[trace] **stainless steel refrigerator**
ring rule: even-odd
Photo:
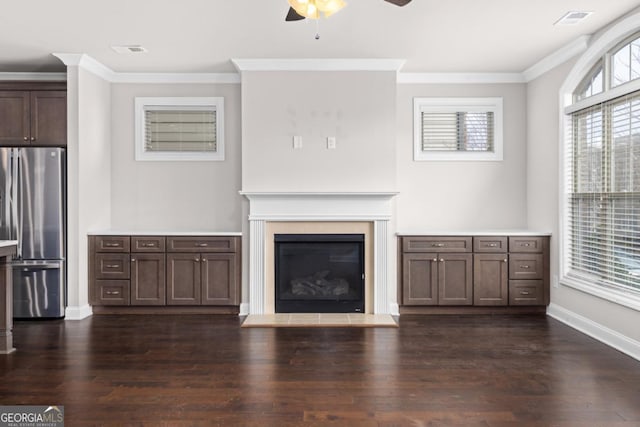
[[[13,261],[13,318],[63,318],[66,304],[66,273],[65,268],[66,246],[66,157],[64,148],[32,147],[0,148],[0,240],[18,240],[17,254]]]

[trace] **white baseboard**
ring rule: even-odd
[[[90,305],[85,305],[83,306],[70,306],[66,308],[65,313],[65,320],[81,320],[93,315],[92,309]]]
[[[399,304],[395,303],[390,303],[389,306],[390,313],[389,314],[393,316],[398,316],[400,315],[399,310]]]
[[[249,303],[241,303],[239,309],[239,315],[242,316],[249,315]]]
[[[602,325],[556,304],[551,303],[547,309],[547,315],[579,331],[616,349],[626,354],[635,359],[640,361],[640,342],[619,333]]]

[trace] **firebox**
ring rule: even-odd
[[[275,244],[275,312],[280,313],[337,313],[364,312],[365,299],[364,294],[365,269],[364,271],[364,234],[276,234],[274,238]]]

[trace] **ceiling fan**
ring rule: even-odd
[[[295,21],[302,20],[306,18],[314,19],[318,19],[321,13],[326,17],[327,17],[342,9],[347,4],[342,0],[288,0],[290,7],[287,15],[285,21]],[[411,0],[383,0],[385,1],[398,6],[404,6],[411,2]]]

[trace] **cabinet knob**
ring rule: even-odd
[[[509,260],[505,258],[503,261],[505,263],[509,262],[507,261]]]
[[[196,263],[197,262],[200,262],[200,259],[199,258],[195,258]]]
[[[35,141],[36,138],[35,137],[31,137],[30,139],[31,141]]]
[[[26,136],[22,139],[24,139],[24,141],[28,141],[28,137]]]
[[[135,262],[137,260],[135,258],[131,258],[131,262]]]
[[[439,260],[437,258],[432,258],[434,259],[431,261],[436,262]]]
[[[441,258],[440,261],[440,262],[444,262],[445,260]]]

